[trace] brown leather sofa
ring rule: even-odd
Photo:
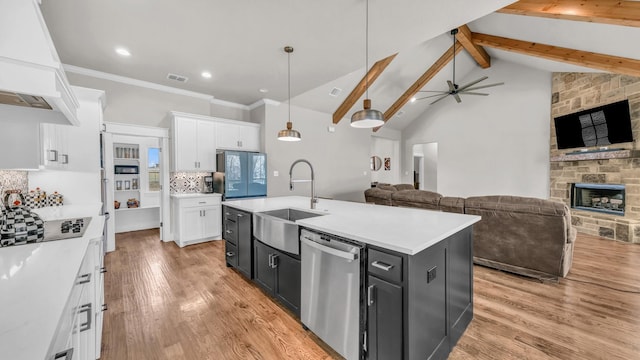
[[[434,192],[413,189],[411,185],[404,184],[394,185],[386,185],[377,188],[366,189],[365,198],[367,202],[391,206],[411,207],[482,216],[482,220],[474,225],[474,263],[526,276],[542,279],[555,279],[566,276],[572,264],[573,246],[576,236],[576,231],[571,225],[571,217],[570,210],[565,204],[543,199],[514,196],[485,196],[464,198],[454,197],[446,197]]]

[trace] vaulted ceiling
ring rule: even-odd
[[[67,64],[212,95],[218,99],[248,105],[264,97],[280,101],[287,101],[287,59],[282,47],[290,45],[296,48],[291,57],[292,104],[333,114],[365,75],[365,0],[330,0],[318,2],[302,2],[293,0],[255,1],[186,0],[179,2],[167,0],[102,1],[42,0],[43,13],[62,61]],[[467,24],[472,32],[640,60],[640,48],[631,44],[640,44],[640,28],[630,20],[623,25],[575,21],[557,3],[570,2],[587,3],[591,1],[550,0],[545,2],[557,6],[540,6],[541,1],[529,0],[519,2],[530,7],[525,11],[542,13],[545,17],[521,16],[522,8],[500,14],[494,12],[513,2],[509,0],[476,1],[472,0],[441,0],[435,1],[401,0],[389,1],[369,0],[369,65],[398,52],[371,85],[369,95],[375,108],[384,112],[423,75],[452,44],[450,29]],[[551,71],[596,71],[581,66],[485,47],[489,57]],[[386,126],[400,130],[427,109],[428,101],[398,106],[393,117]],[[481,66],[464,50],[457,56],[456,77],[461,79]],[[447,63],[425,83],[424,89],[441,90],[451,75],[451,64]],[[177,83],[165,78],[169,72],[190,77],[187,83]],[[118,45],[128,48],[133,56],[121,58],[113,51]],[[345,112],[346,117],[361,107],[362,96],[356,96],[355,105]],[[212,79],[203,79],[199,74],[204,70],[212,72]],[[343,89],[337,97],[328,95],[333,88]],[[632,18],[639,16],[627,10],[626,16]],[[594,17],[590,21],[602,21],[603,16]],[[269,89],[262,94],[258,89]]]

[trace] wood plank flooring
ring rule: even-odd
[[[279,359],[334,359],[339,357],[312,334],[304,330],[288,311],[273,302],[262,291],[224,264],[224,242],[212,242],[180,248],[172,242],[164,243],[159,241],[157,230],[118,234],[116,251],[106,255],[105,295],[109,310],[105,313],[102,352],[102,359]],[[622,243],[579,234],[576,243],[573,266],[567,278],[557,283],[545,283],[477,266],[474,267],[474,319],[452,353],[449,359],[640,359],[640,294],[620,290],[640,292],[640,245]]]

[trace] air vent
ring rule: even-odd
[[[188,77],[175,74],[171,73],[170,72],[167,76],[167,79],[176,81],[180,82],[185,83],[188,81]]]
[[[398,111],[396,114],[397,117],[401,117],[404,113],[404,111]]]
[[[336,87],[335,87],[330,91],[329,95],[333,97],[337,97],[342,91],[343,90]]]

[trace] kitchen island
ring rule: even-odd
[[[252,214],[287,208],[298,209],[322,215],[294,221],[300,227],[364,244],[365,251],[362,256],[361,305],[360,359],[445,359],[470,322],[473,316],[472,226],[481,217],[419,209],[403,208],[321,199],[314,210],[309,210],[310,198],[294,196],[227,201],[223,202],[225,215],[238,213],[244,218]],[[247,272],[253,279],[259,263],[254,262],[254,268]],[[227,256],[247,256],[256,255],[227,252]],[[264,245],[254,238],[249,241]],[[274,260],[271,267],[277,267]],[[287,254],[279,253],[280,258]],[[288,279],[297,279],[294,275]],[[245,229],[244,233],[252,233]]]

